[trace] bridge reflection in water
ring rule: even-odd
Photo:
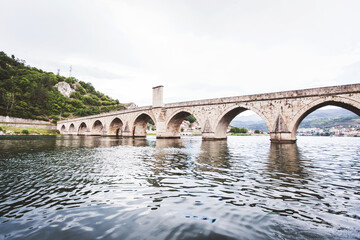
[[[281,175],[282,174],[294,174],[299,176],[302,174],[303,170],[300,163],[300,156],[297,145],[289,144],[278,144],[274,143],[276,144],[271,144],[269,153],[268,170],[276,175],[277,173]]]
[[[359,236],[358,177],[360,169],[357,157],[360,139],[354,138],[300,137],[296,144],[271,144],[266,137],[231,137],[226,141],[202,141],[201,137],[188,137],[180,139],[158,139],[151,137],[144,139],[80,136],[0,136],[0,166],[3,170],[0,176],[0,208],[1,212],[0,235],[13,234],[22,239],[29,237],[39,239],[45,235],[51,238],[72,234],[77,237],[93,239],[107,237],[108,231],[119,239],[140,239],[144,236],[156,236],[160,239],[169,239],[173,236],[187,236],[204,240],[212,236],[216,239],[266,239],[270,238],[295,239],[301,236],[318,238],[339,239],[343,236]],[[68,230],[67,226],[76,226]]]

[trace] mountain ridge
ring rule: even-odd
[[[354,113],[345,109],[336,107],[328,109],[319,109],[309,114],[300,124],[299,128],[317,128],[328,129],[332,127],[338,127],[340,126],[347,127],[360,125],[360,117]],[[230,124],[231,126],[240,127],[244,127],[249,129],[258,130],[269,132],[269,131],[265,123],[261,118],[261,117],[255,114],[244,116],[238,115]]]

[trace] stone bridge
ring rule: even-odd
[[[226,139],[227,128],[232,120],[239,114],[247,110],[252,110],[264,120],[270,132],[270,141],[281,143],[294,143],[296,139],[296,132],[299,125],[306,116],[317,109],[329,105],[338,106],[349,110],[360,116],[360,84],[347,85],[270,93],[231,97],[163,104],[163,86],[153,87],[153,105],[149,106],[67,120],[59,121],[57,127],[61,134],[80,135],[94,135],[128,137],[146,137],[146,125],[151,118],[156,126],[156,138],[180,138],[180,126],[183,120],[191,114],[196,118],[201,127],[203,140],[211,140]]]

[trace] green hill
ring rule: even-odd
[[[13,55],[9,57],[4,52],[0,52],[0,115],[43,120],[50,120],[54,122],[60,119],[92,115],[112,111],[125,109],[124,105],[96,90],[91,84],[80,81],[72,77],[68,78],[25,65],[25,61],[17,58]],[[63,85],[68,86],[71,93],[69,97],[62,94],[55,85],[62,82],[68,83]]]
[[[317,128],[328,129],[332,127],[343,127],[347,128],[356,127],[360,125],[360,117],[355,114],[345,109],[339,108],[335,108],[333,109],[321,110],[313,112],[306,117],[300,124],[299,128]]]

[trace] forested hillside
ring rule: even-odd
[[[4,52],[0,52],[0,115],[43,120],[49,120],[55,122],[60,119],[83,116],[124,109],[124,105],[96,90],[91,84],[80,81],[72,77],[68,78],[25,65],[25,61],[17,58],[13,55],[9,57]],[[65,96],[54,86],[60,82],[67,82],[72,90],[70,97]]]

